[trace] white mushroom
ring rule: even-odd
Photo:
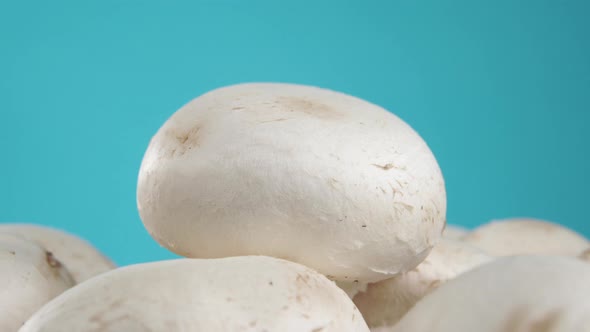
[[[462,241],[471,244],[480,248],[491,255],[500,256],[504,256],[530,254],[542,254],[576,256],[585,249],[590,246],[590,242],[582,236],[567,228],[557,224],[545,221],[532,219],[506,219],[493,221],[477,228],[473,231],[462,238]]]
[[[369,283],[367,282],[361,282],[357,280],[352,280],[354,281],[338,281],[336,282],[339,288],[340,287],[350,298],[354,298],[354,296],[360,292],[362,292],[366,291]],[[389,279],[384,279],[387,280]]]
[[[369,284],[366,291],[357,293],[354,298],[354,302],[363,315],[369,327],[393,326],[420,299],[440,285],[477,266],[488,262],[493,259],[479,250],[464,243],[447,239],[443,239],[440,243],[435,246],[427,258],[413,270],[379,282]]]
[[[289,84],[253,83],[221,88],[200,96],[177,111],[160,129],[151,141],[143,159],[138,180],[137,201],[140,215],[146,228],[157,241],[176,253],[187,257],[210,258],[259,254],[283,258],[310,266],[335,280],[377,281],[410,269],[422,261],[440,237],[445,222],[446,198],[444,183],[438,164],[426,144],[414,130],[395,115],[378,106],[354,97],[321,88]]]
[[[585,261],[586,261],[590,262],[590,248],[588,248],[579,255],[579,258]]]
[[[304,266],[284,260],[261,256],[248,256],[217,259],[184,259],[143,264],[119,268],[91,279],[69,290],[42,308],[24,325],[20,332],[52,332],[75,331],[82,332],[99,331],[103,332],[186,331],[213,331],[352,332],[369,331],[361,315],[346,294],[324,276]]]
[[[38,225],[19,223],[13,223],[11,224],[0,224],[0,233],[7,233],[16,234],[35,242],[58,258],[61,263],[65,265],[77,284],[89,278],[114,268],[114,263],[104,256],[88,242],[74,235],[55,229]]]
[[[590,266],[572,257],[531,255],[523,256],[503,257],[474,269],[444,284],[417,303],[400,321],[391,331],[396,332],[448,332],[467,331],[490,332],[574,332],[590,331],[590,302],[588,298],[590,291]]]
[[[74,281],[63,266],[49,253],[34,243],[28,241],[16,235],[0,233],[0,331],[5,332],[15,331],[36,311],[47,302],[70,287],[74,285]]]
[[[469,232],[467,228],[459,226],[447,224],[442,234],[443,238],[445,238],[453,240],[459,240]]]

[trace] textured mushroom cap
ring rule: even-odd
[[[442,236],[445,238],[453,240],[458,240],[465,236],[469,231],[467,228],[459,226],[447,224],[443,232]]]
[[[444,239],[435,246],[428,257],[419,265],[415,269],[392,278],[369,284],[366,291],[357,293],[354,298],[354,302],[362,314],[369,327],[392,326],[402,318],[420,299],[443,283],[482,264],[489,262],[493,259],[476,248],[464,243],[448,239]]]
[[[472,270],[444,284],[418,302],[400,321],[391,331],[398,332],[448,332],[467,331],[490,332],[538,331],[549,332],[575,332],[590,331],[590,302],[588,298],[590,291],[590,265],[571,257],[533,256],[502,257]]]
[[[398,117],[375,105],[357,98],[325,89],[290,84],[253,83],[221,88],[200,96],[177,111],[160,129],[152,139],[143,159],[138,179],[137,200],[140,215],[146,228],[157,241],[176,253],[187,257],[210,258],[245,255],[265,255],[283,258],[309,266],[336,280],[376,281],[415,267],[426,255],[439,238],[445,222],[446,198],[443,178],[434,156],[419,135]]]
[[[217,259],[185,259],[157,262],[119,268],[91,279],[69,290],[42,308],[24,325],[20,332],[61,332],[66,331],[93,332],[196,331],[223,331],[346,332],[368,331],[366,324],[350,299],[334,283],[315,271],[301,265],[287,261],[263,256],[248,256]]]
[[[107,258],[88,242],[74,235],[55,229],[49,227],[31,224],[19,223],[13,223],[9,224],[0,224],[0,232],[5,233],[17,234],[31,241],[35,242],[58,258],[61,263],[65,265],[77,284],[94,276],[112,269],[115,267],[114,263]]]
[[[462,238],[462,241],[471,244],[480,248],[491,255],[502,256],[533,254],[564,255],[571,256],[576,256],[582,251],[590,246],[590,242],[582,236],[567,228],[557,224],[545,221],[532,219],[504,219],[490,222],[477,228],[473,231]]]
[[[590,262],[590,248],[588,248],[579,255],[579,258],[585,261],[586,261]]]
[[[0,233],[0,286],[0,331],[6,332],[15,331],[36,311],[47,302],[70,287],[74,285],[74,281],[63,266],[51,254],[36,244],[16,235]]]

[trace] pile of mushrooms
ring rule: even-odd
[[[184,258],[118,267],[84,240],[47,227],[21,224],[0,224],[0,276],[12,286],[3,292],[0,330],[25,332],[98,331],[114,332],[173,331],[285,331],[289,332],[448,331],[524,331],[546,315],[551,315],[549,324],[568,332],[586,325],[589,306],[575,300],[575,293],[564,290],[568,283],[588,292],[581,279],[590,277],[589,240],[554,223],[532,220],[502,220],[471,230],[446,224],[446,193],[443,177],[435,157],[422,138],[404,121],[381,107],[346,94],[310,86],[274,83],[251,83],[225,87],[203,94],[174,113],[152,137],[140,167],[137,188],[137,205],[144,227],[159,244]],[[533,274],[543,276],[526,285]],[[516,293],[515,302],[502,298]]]

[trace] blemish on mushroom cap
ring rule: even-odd
[[[50,266],[54,268],[58,268],[62,266],[62,265],[53,255],[50,251],[45,251],[46,260],[49,265]]]
[[[202,128],[202,124],[197,124],[187,129],[183,128],[170,128],[165,131],[166,134],[169,135],[173,146],[169,148],[169,158],[181,157],[188,151],[195,148],[198,148],[201,142],[200,142],[203,136],[199,134]]]
[[[342,115],[338,109],[334,108],[327,104],[309,97],[295,96],[279,96],[276,100],[275,105],[282,110],[289,113],[298,112],[322,119],[336,119]]]
[[[137,200],[141,219],[148,230],[163,246],[186,257],[209,258],[256,254],[286,257],[341,280],[345,276],[363,281],[379,280],[413,267],[418,256],[437,242],[446,218],[446,195],[442,175],[433,154],[417,133],[399,118],[380,107],[354,97],[319,88],[289,84],[253,83],[220,88],[195,99],[176,112],[160,129],[146,151],[138,179]],[[198,149],[180,150],[177,139],[167,134],[170,130],[183,132],[200,125]],[[352,243],[365,243],[364,247],[354,247]]]
[[[39,245],[51,253],[60,263],[64,265],[71,275],[76,283],[82,282],[91,277],[114,268],[115,264],[110,260],[99,252],[96,248],[86,241],[76,236],[60,230],[45,226],[33,224],[21,223],[6,223],[0,225],[0,232],[4,233],[13,234],[20,236]]]
[[[2,296],[0,300],[0,331],[16,331],[25,320],[42,306],[56,296],[75,284],[68,272],[56,259],[37,244],[27,240],[23,237],[16,234],[0,232],[0,273],[6,287],[2,289]]]
[[[590,248],[588,248],[579,255],[579,258],[585,261],[586,261],[590,262]]]
[[[553,331],[556,332],[561,331],[557,328],[559,324],[560,317],[564,314],[558,310],[549,311],[540,315],[537,314],[538,318],[535,318],[535,312],[531,313],[529,309],[525,307],[519,309],[515,309],[506,319],[503,327],[500,331],[513,331],[536,332],[549,332]]]

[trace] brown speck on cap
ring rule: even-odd
[[[341,115],[341,114],[331,107],[323,103],[312,100],[305,98],[293,96],[284,96],[277,98],[276,103],[286,110],[287,112],[294,113],[302,113],[322,119],[328,119],[337,117]]]
[[[45,252],[46,256],[46,260],[49,265],[50,266],[54,268],[58,268],[62,266],[62,265],[54,256],[52,252],[48,251]]]
[[[394,164],[390,163],[383,165],[375,164],[371,164],[371,165],[381,169],[384,170],[389,170],[393,168],[397,168]]]
[[[503,327],[502,331],[511,331],[534,332],[554,332],[560,317],[560,312],[556,311],[550,312],[537,319],[533,319],[528,311],[525,308],[515,311],[507,320]]]
[[[166,131],[167,135],[175,140],[177,144],[169,150],[167,154],[171,157],[179,157],[184,155],[187,151],[200,146],[201,138],[200,131],[201,133],[202,125],[199,124],[187,130],[175,129],[170,129]]]

